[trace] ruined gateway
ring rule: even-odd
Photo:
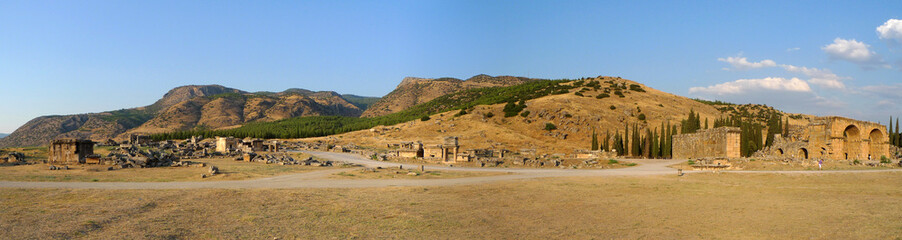
[[[841,117],[833,116],[829,117],[820,117],[813,120],[808,125],[790,129],[788,136],[776,135],[772,146],[759,151],[758,156],[785,157],[800,159],[860,160],[874,160],[886,156],[890,156],[888,138],[886,127],[880,124]]]
[[[890,156],[888,140],[885,126],[875,123],[834,116],[814,118],[809,124],[802,126],[790,126],[788,136],[775,135],[773,145],[754,153],[754,157],[773,158],[846,160],[874,160],[886,156]],[[704,158],[739,158],[739,129],[731,127],[722,127],[713,129],[702,130],[697,133],[675,135],[673,139],[673,157],[677,159]]]

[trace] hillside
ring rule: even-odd
[[[433,79],[409,77],[403,79],[401,83],[391,92],[374,103],[361,115],[364,117],[371,117],[382,116],[402,111],[411,107],[428,102],[438,97],[452,93],[470,89],[490,87],[509,86],[519,85],[526,82],[538,80],[523,77],[501,76],[494,77],[486,75],[477,75],[466,80],[462,80],[454,78],[443,78]]]
[[[122,140],[132,133],[156,133],[199,128],[214,129],[235,127],[251,122],[272,121],[301,116],[311,116],[334,115],[351,117],[360,115],[364,110],[344,99],[340,94],[332,92],[316,92],[300,89],[290,89],[280,93],[256,94],[217,85],[189,85],[175,88],[169,91],[153,104],[143,107],[104,112],[68,115],[42,116],[31,120],[6,137],[0,139],[0,147],[45,145],[52,139],[64,137],[83,138],[100,141],[112,138]],[[355,100],[364,102],[373,100],[370,98],[361,97]]]
[[[714,119],[739,116],[763,124],[769,114],[785,115],[770,107],[759,105],[736,105],[695,100],[660,91],[630,80],[611,77],[600,77],[567,83],[579,85],[566,94],[549,95],[525,101],[525,107],[517,115],[505,117],[506,104],[502,103],[476,106],[467,110],[467,114],[460,115],[458,111],[450,111],[431,115],[428,121],[417,120],[389,126],[325,137],[308,139],[312,141],[319,140],[340,144],[350,143],[377,148],[389,143],[408,141],[422,141],[426,143],[438,143],[440,138],[446,136],[459,136],[463,149],[478,148],[496,148],[513,150],[526,149],[538,149],[540,154],[571,153],[575,150],[589,148],[593,129],[601,139],[610,138],[617,132],[623,133],[627,125],[640,127],[639,132],[644,135],[647,129],[658,132],[664,124],[678,125],[693,111],[699,114],[703,126],[713,127]],[[805,125],[809,116],[789,115],[790,125]],[[548,123],[555,125],[556,130],[544,130]]]
[[[4,133],[0,133],[0,138],[3,138],[9,135],[9,134]]]

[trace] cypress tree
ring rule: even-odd
[[[624,124],[626,125],[625,131],[623,137],[624,156],[630,155],[629,149],[630,150],[629,140],[631,140],[629,137],[630,132],[629,129],[629,125],[628,123]]]
[[[899,128],[899,118],[896,118],[895,128],[896,132],[895,134],[897,138],[896,143],[897,145],[895,146],[899,146],[902,147],[902,135]]]
[[[789,134],[789,126],[788,119],[790,118],[786,118],[784,123],[782,127],[783,132],[782,136],[785,137],[787,137]]]
[[[639,125],[638,123],[634,125],[633,126],[633,131],[630,142],[630,146],[632,146],[632,149],[630,149],[631,156],[641,156],[642,152],[641,145],[642,143],[639,134]]]
[[[658,158],[659,156],[659,150],[660,150],[659,146],[657,129],[655,129],[650,136],[650,152],[649,154],[650,158]]]
[[[704,129],[709,129],[708,120],[706,117],[705,122]]]
[[[599,144],[598,140],[597,135],[594,128],[593,129],[591,141],[591,150],[593,150],[594,151],[599,149]]]

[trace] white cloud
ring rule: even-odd
[[[793,48],[789,48],[785,51],[790,52],[801,50],[800,49],[799,47],[795,47]]]
[[[861,87],[862,91],[878,95],[882,97],[891,99],[895,101],[902,100],[902,84],[897,84],[893,85],[874,85]]]
[[[902,43],[902,20],[898,19],[889,19],[882,25],[876,28],[879,38],[889,41],[894,41],[897,43]]]
[[[757,62],[749,62],[746,57],[737,56],[737,57],[718,58],[718,61],[726,62],[732,65],[734,69],[739,70],[744,70],[760,68],[767,67],[775,67],[776,63],[773,61],[768,59]]]
[[[801,73],[809,77],[808,82],[822,87],[840,89],[845,89],[846,87],[842,81],[844,79],[849,79],[846,77],[841,77],[831,72],[830,70],[826,69],[811,68],[800,66],[796,66],[783,64],[780,66],[789,72],[794,72]]]
[[[720,95],[741,94],[756,91],[766,90],[775,91],[802,92],[810,92],[812,91],[809,85],[804,81],[797,78],[788,79],[782,78],[772,78],[754,79],[742,79],[731,82],[723,83],[706,87],[693,87],[689,89],[689,94],[705,94]]]
[[[834,59],[840,59],[856,63],[865,68],[872,67],[878,65],[885,68],[890,66],[885,64],[879,55],[875,52],[870,50],[870,45],[858,41],[854,39],[849,40],[838,38],[836,38],[833,43],[821,48]]]

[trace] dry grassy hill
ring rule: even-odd
[[[453,78],[443,78],[433,79],[409,77],[403,79],[396,89],[385,96],[368,108],[362,115],[364,117],[371,117],[387,115],[392,113],[399,112],[419,104],[425,103],[436,98],[452,93],[476,88],[506,86],[512,86],[535,80],[530,78],[506,76],[500,76],[494,77],[486,75],[477,75],[466,80],[462,80]]]
[[[663,121],[675,124],[686,118],[691,109],[700,114],[703,124],[707,118],[711,127],[715,119],[728,116],[732,109],[746,108],[746,112],[753,114],[769,108],[758,105],[735,105],[723,108],[727,105],[712,105],[657,90],[633,81],[611,77],[591,78],[585,82],[598,81],[599,88],[579,87],[566,94],[549,96],[526,101],[528,116],[504,117],[504,104],[477,106],[461,116],[456,116],[458,110],[433,115],[429,121],[416,120],[388,127],[381,133],[366,130],[309,140],[325,140],[341,144],[351,143],[372,147],[381,147],[388,143],[395,143],[403,141],[422,141],[426,143],[438,143],[440,136],[458,136],[464,148],[497,148],[513,150],[524,149],[536,149],[541,153],[572,153],[575,149],[589,149],[593,128],[602,139],[606,132],[623,132],[626,125],[638,124],[644,135],[646,129],[660,129]],[[806,118],[792,119],[790,125],[806,124]],[[554,124],[558,129],[550,131],[545,130],[546,123]],[[620,90],[623,97],[618,96],[611,86],[616,86],[627,90]],[[630,85],[638,86],[630,90]],[[608,97],[598,98],[600,94]]]

